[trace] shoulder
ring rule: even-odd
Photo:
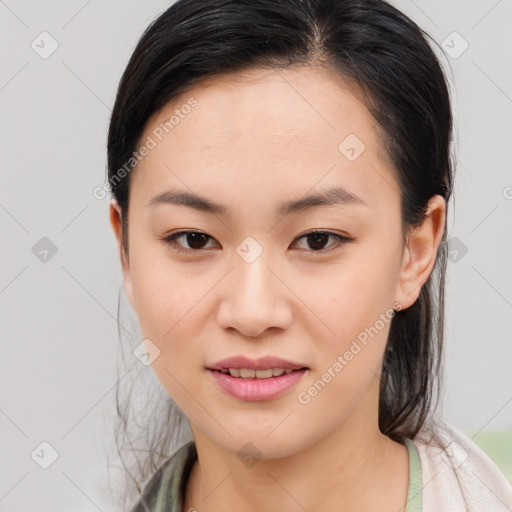
[[[434,423],[423,428],[413,439],[420,458],[423,490],[423,512],[438,512],[442,510],[453,512],[510,512],[512,508],[512,485],[486,453],[473,441],[463,433],[444,421],[437,419]]]
[[[196,448],[194,441],[189,441],[183,445],[168,459],[162,464],[145,485],[142,494],[130,511],[131,512],[181,512],[184,491],[186,482],[192,466],[197,456]]]

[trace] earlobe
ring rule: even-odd
[[[123,276],[123,282],[125,293],[133,309],[134,308],[133,291],[132,279],[131,274],[129,260],[128,256],[125,252],[123,246],[122,219],[122,214],[121,209],[115,199],[112,199],[110,203],[110,220],[117,242]]]
[[[412,229],[406,241],[397,288],[395,300],[403,305],[402,309],[406,309],[414,304],[418,298],[422,287],[429,278],[435,265],[437,254],[445,229],[446,203],[443,197],[439,195],[435,195],[430,199],[424,221],[421,226]]]

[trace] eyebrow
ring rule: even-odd
[[[281,215],[286,215],[292,213],[309,210],[316,207],[338,205],[358,205],[369,206],[363,199],[340,186],[337,186],[332,188],[294,200],[283,202],[278,205],[277,212]],[[201,212],[229,217],[231,214],[229,209],[225,206],[191,192],[176,190],[170,190],[152,198],[148,204],[151,207],[164,204],[174,204],[187,206]]]

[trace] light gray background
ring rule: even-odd
[[[1,371],[0,394],[0,511],[114,511],[108,487],[105,450],[111,450],[118,341],[116,314],[118,290],[122,284],[117,249],[108,219],[108,198],[96,200],[91,191],[105,182],[107,124],[119,79],[139,36],[153,18],[171,4],[168,0],[136,1],[108,0],[38,1],[0,0],[0,112],[1,120],[0,257]],[[456,58],[447,56],[453,72],[458,161],[454,203],[450,208],[449,235],[458,239],[453,248],[467,247],[467,253],[453,253],[448,273],[445,417],[460,429],[512,429],[512,271],[512,179],[510,149],[512,138],[512,30],[512,4],[511,0],[401,1],[393,2],[456,56],[464,42],[451,34],[456,31],[470,44],[467,50]],[[59,458],[46,470],[39,468],[30,455],[45,440],[59,452]],[[48,31],[60,46],[45,60],[30,45],[42,31]],[[51,239],[58,252],[43,263],[32,251],[43,236]]]

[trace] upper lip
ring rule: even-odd
[[[261,370],[277,368],[288,369],[295,369],[308,368],[304,364],[282,359],[274,356],[267,356],[254,360],[240,355],[223,359],[208,367],[209,369],[218,370],[233,368],[241,369],[239,368]]]

